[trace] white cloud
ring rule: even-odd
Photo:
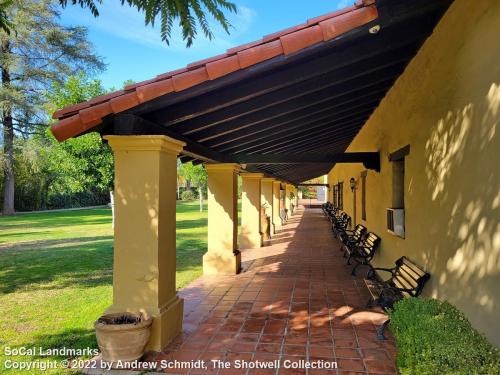
[[[159,26],[146,26],[144,22],[144,15],[134,8],[105,2],[99,9],[100,15],[96,19],[87,11],[83,11],[77,6],[75,11],[69,8],[62,13],[65,19],[71,23],[84,25],[91,29],[96,29],[108,34],[149,47],[167,49],[172,52],[186,51],[185,42],[182,38],[180,28],[175,24],[169,46],[161,40]],[[244,6],[238,6],[238,13],[227,15],[232,27],[229,35],[213,20],[209,19],[214,35],[213,40],[208,40],[199,28],[199,33],[190,50],[195,50],[199,53],[218,51],[224,50],[238,44],[236,40],[244,35],[251,27],[256,15],[256,11]]]

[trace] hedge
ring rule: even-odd
[[[486,338],[474,329],[464,314],[451,304],[433,299],[415,298],[406,298],[396,303],[394,311],[390,313],[391,320],[390,327],[395,337],[398,350],[397,365],[401,374],[500,374],[500,350],[488,342]]]

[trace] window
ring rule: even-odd
[[[395,152],[389,155],[389,159],[392,163],[392,208],[402,209],[404,208],[405,178],[405,157],[409,154],[410,146],[408,145]]]
[[[338,187],[339,186],[335,185],[333,187],[333,202],[332,202],[334,206],[335,207],[339,207],[337,206],[338,200],[337,202],[338,192]]]
[[[361,207],[362,211],[361,216],[362,214],[362,220],[366,220],[366,181],[367,171],[363,171],[361,174]]]

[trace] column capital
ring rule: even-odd
[[[252,179],[253,178],[258,179],[256,178],[261,179],[265,176],[264,175],[263,173],[257,173],[247,172],[243,172],[245,173],[240,173],[240,177],[248,179]]]
[[[140,135],[136,136],[122,135],[107,135],[103,137],[109,144],[113,151],[161,151],[171,153],[179,154],[182,150],[186,143],[164,135]]]
[[[212,163],[210,164],[205,164],[205,167],[207,171],[214,172],[228,172],[232,171],[237,172],[241,169],[240,165],[236,163]]]

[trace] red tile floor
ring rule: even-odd
[[[169,373],[258,374],[396,374],[395,363],[396,349],[391,334],[387,332],[388,341],[378,341],[375,336],[376,326],[386,319],[378,310],[364,308],[369,296],[361,276],[353,277],[339,250],[339,244],[333,237],[328,220],[319,209],[300,207],[288,222],[272,239],[270,246],[242,251],[243,271],[240,275],[220,277],[202,277],[178,292],[185,299],[183,333],[162,353],[156,356],[157,360],[175,360],[182,361],[219,359],[230,362],[238,359],[252,361],[318,360],[337,361],[338,369],[333,371],[300,369],[254,370],[209,368],[209,370],[168,370]]]

